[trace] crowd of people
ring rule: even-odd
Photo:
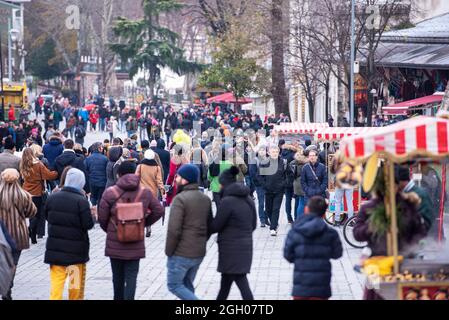
[[[277,237],[281,207],[285,200],[285,215],[292,228],[286,240],[284,255],[289,262],[295,263],[293,296],[297,299],[328,299],[331,295],[330,283],[331,275],[330,260],[342,257],[342,246],[337,232],[321,219],[328,209],[328,177],[326,165],[327,146],[322,150],[308,139],[304,145],[280,139],[272,126],[289,120],[287,116],[261,118],[256,115],[243,115],[218,107],[192,107],[175,111],[173,107],[144,103],[137,109],[111,104],[102,104],[89,110],[72,106],[65,99],[43,102],[36,99],[36,118],[43,111],[42,123],[37,119],[23,123],[0,124],[1,151],[0,160],[0,220],[12,239],[14,263],[17,267],[21,252],[45,237],[47,223],[45,262],[50,265],[51,285],[50,299],[62,299],[65,279],[75,271],[77,282],[69,287],[69,299],[84,299],[86,264],[89,260],[89,232],[97,222],[106,234],[105,255],[110,258],[115,300],[134,300],[140,259],[145,258],[145,237],[151,237],[151,225],[164,218],[167,206],[169,211],[165,252],[167,256],[167,288],[179,299],[197,300],[193,282],[206,252],[206,243],[212,234],[218,233],[218,271],[222,274],[220,290],[217,299],[227,299],[233,281],[238,286],[244,299],[254,299],[247,277],[251,269],[253,253],[253,233],[257,226],[269,228],[271,237]],[[84,139],[89,130],[108,132],[110,139],[96,142],[85,149]],[[336,199],[341,202],[353,190],[343,190]],[[12,282],[3,299],[12,299]],[[357,235],[365,242],[370,235]],[[21,157],[15,156],[15,151],[22,151]],[[126,133],[127,137],[122,140],[119,135]]]

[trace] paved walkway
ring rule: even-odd
[[[256,299],[290,300],[293,275],[293,267],[282,256],[284,241],[290,227],[286,222],[286,218],[283,214],[277,237],[271,237],[267,228],[258,228],[254,234],[254,251],[252,269],[249,279],[250,285]],[[146,240],[147,257],[141,260],[137,286],[136,299],[147,300],[155,300],[175,299],[174,295],[168,292],[166,285],[166,257],[164,253],[165,244],[166,226],[159,222],[152,229],[152,236]],[[16,299],[33,300],[48,299],[50,286],[49,273],[49,266],[43,263],[45,248],[45,240],[39,240],[38,245],[34,245],[28,250],[24,251],[20,259],[12,296]],[[113,298],[112,277],[109,259],[104,256],[105,234],[97,224],[89,234],[91,243],[90,260],[87,266],[86,289],[85,298],[91,300],[109,300]],[[353,271],[353,266],[357,261],[361,251],[344,244],[344,254],[342,258],[332,262],[333,270],[332,285],[333,295],[332,299],[361,299],[362,293],[363,277]],[[215,299],[218,293],[220,284],[220,274],[216,271],[218,259],[218,250],[216,242],[216,234],[208,242],[207,253],[198,273],[195,283],[197,294],[200,298],[210,300]],[[239,292],[234,284],[229,299],[242,299]]]

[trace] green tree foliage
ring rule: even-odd
[[[60,75],[63,70],[64,66],[61,60],[57,56],[55,48],[55,44],[53,40],[48,37],[45,42],[33,49],[31,53],[27,57],[28,61],[26,63],[28,70],[35,76],[42,80],[48,80]]]
[[[140,20],[130,20],[119,16],[113,29],[120,40],[118,43],[111,44],[112,51],[119,55],[123,61],[129,61],[130,64],[129,73],[132,78],[141,69],[149,72],[148,84],[151,92],[154,92],[154,86],[160,78],[161,68],[168,67],[179,75],[201,71],[202,65],[187,61],[184,56],[184,51],[176,45],[178,34],[160,25],[159,20],[160,15],[169,12],[178,10],[183,6],[175,0],[143,0],[143,4],[144,18]]]
[[[251,47],[248,33],[242,31],[236,28],[229,31],[223,36],[215,40],[215,44],[216,49],[212,55],[214,63],[204,70],[200,76],[199,82],[200,86],[211,87],[220,87],[233,92],[236,98],[242,98],[252,92],[263,94],[269,91],[270,83],[269,78],[270,76],[268,71],[258,65],[256,57],[251,56]]]

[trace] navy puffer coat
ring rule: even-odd
[[[342,255],[342,245],[337,232],[326,224],[322,218],[314,214],[308,214],[299,219],[290,231],[287,237],[284,249],[284,255],[285,259],[294,264],[294,282],[292,295],[295,297],[302,297],[327,298],[331,297],[331,278],[332,272],[330,259],[339,259]]]

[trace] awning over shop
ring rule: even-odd
[[[430,43],[426,44],[420,43],[400,43],[380,42],[375,55],[375,61],[377,67],[419,68],[424,68],[444,70],[449,70],[449,44],[434,44]],[[361,53],[361,64],[366,66],[366,52],[362,48]]]
[[[240,98],[237,100],[233,93],[229,92],[207,99],[207,103],[230,103],[234,104],[238,103],[240,104],[244,104],[253,103],[252,99],[248,98]]]
[[[385,115],[405,115],[415,107],[423,106],[427,106],[431,107],[435,104],[441,103],[445,93],[437,93],[433,95],[407,101],[396,104],[383,107],[382,110]]]
[[[338,141],[344,138],[372,132],[380,129],[377,127],[329,127],[319,131],[315,133],[315,141]]]
[[[348,158],[360,158],[364,159],[369,157],[375,152],[385,151],[397,159],[403,160],[412,155],[418,156],[435,157],[447,156],[449,153],[449,120],[435,117],[418,116],[386,127],[382,127],[373,132],[343,139],[340,143],[340,148]]]
[[[329,127],[329,123],[308,123],[295,122],[291,123],[281,123],[281,124],[274,127],[274,129],[277,133],[282,135],[291,134],[315,134],[317,131],[322,130]]]

